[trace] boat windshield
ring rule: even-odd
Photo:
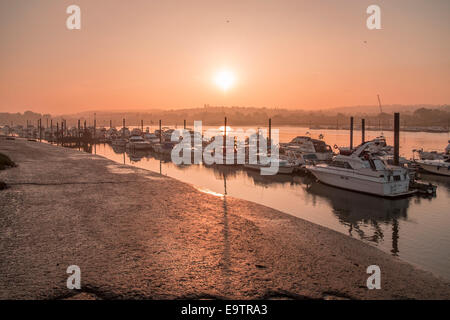
[[[375,159],[374,162],[376,170],[383,170],[385,168],[383,162],[379,159]]]
[[[352,169],[351,165],[348,163],[349,162],[336,160],[331,162],[331,166],[342,168],[348,169]]]

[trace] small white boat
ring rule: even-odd
[[[417,152],[420,160],[443,160],[447,159],[450,155],[450,141],[449,139],[447,147],[445,148],[444,152],[432,151],[425,151],[422,149],[418,149],[420,150],[414,149],[413,152]]]
[[[436,160],[416,160],[415,162],[424,170],[428,172],[440,175],[446,176],[450,176],[450,158],[446,158],[448,159]]]
[[[137,150],[149,150],[151,147],[151,143],[147,141],[141,136],[131,136],[126,146],[127,148]]]
[[[333,153],[332,148],[323,141],[318,139],[313,139],[307,136],[298,136],[288,143],[280,143],[280,147],[286,154],[289,150],[297,153],[314,154],[319,161],[324,161],[331,160],[334,154]]]
[[[380,158],[372,155],[368,150],[371,142],[366,142],[359,147],[350,154],[346,155],[340,154],[335,157],[332,162],[328,164],[308,165],[305,167],[321,182],[333,186],[345,189],[386,197],[395,197],[407,195],[413,193],[409,188],[410,177],[407,170],[402,167],[391,166],[387,164]]]
[[[297,166],[293,164],[286,160],[280,159],[272,159],[268,164],[254,163],[256,164],[247,163],[249,164],[244,164],[244,167],[253,170],[260,170],[263,168],[269,168],[278,165],[278,169],[277,174],[292,174],[294,170]]]

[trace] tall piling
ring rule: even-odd
[[[64,122],[62,119],[61,124],[61,146],[65,145],[63,144],[64,136]]]
[[[365,142],[365,119],[362,119],[361,122],[361,132],[362,144],[366,143]]]
[[[77,132],[78,140],[78,148],[80,148],[81,143],[80,139],[81,141],[80,129],[81,131],[81,123],[79,118],[78,121],[78,128]]]
[[[350,119],[350,150],[353,149],[353,129],[354,119],[352,116]]]
[[[122,134],[122,138],[125,138],[125,118],[123,118],[123,127]]]
[[[226,147],[227,125],[227,117],[225,117],[224,120],[224,130],[223,143],[223,147],[224,153],[223,151],[224,164],[226,160],[226,155],[227,151]]]
[[[400,135],[400,114],[398,113],[394,113],[394,165],[398,166],[399,164],[399,153]]]
[[[159,129],[160,139],[160,143],[162,143],[162,122],[163,121],[159,120]]]
[[[268,154],[271,155],[272,148],[271,133],[271,128],[272,124],[271,122],[271,118],[269,118],[269,129],[268,138],[267,145],[268,143],[267,151],[268,149]]]
[[[97,134],[97,116],[94,112],[94,136],[93,143],[95,143],[95,138]]]
[[[59,134],[59,122],[57,122],[56,127],[56,143],[58,146]]]

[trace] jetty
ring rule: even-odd
[[[362,242],[326,228],[261,205],[223,195],[201,192],[193,186],[154,172],[113,162],[102,157],[63,147],[18,138],[14,140],[0,139],[0,152],[11,158],[17,166],[0,171],[0,178],[7,186],[0,195],[0,299],[60,299],[71,298],[94,299],[178,299],[182,298],[261,299],[450,299],[450,283]],[[81,271],[81,290],[71,290],[66,288],[67,268],[71,265],[78,265]],[[365,284],[369,275],[366,271],[370,265],[379,265],[381,272],[381,289],[369,290]]]

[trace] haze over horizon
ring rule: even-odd
[[[313,110],[356,105],[377,105],[376,95],[381,94],[383,103],[391,105],[446,104],[450,103],[450,43],[447,39],[450,31],[450,1],[409,0],[387,1],[382,0],[310,1],[293,0],[241,1],[152,1],[136,0],[129,2],[110,0],[87,1],[83,0],[58,1],[44,0],[0,0],[0,37],[4,49],[0,53],[0,112],[22,112],[29,110],[42,113],[67,114],[93,110],[135,110],[193,108],[208,105],[241,106]],[[366,8],[374,3],[381,7],[382,30],[368,30],[366,26]],[[67,30],[66,25],[66,9],[71,3],[81,7],[81,30]]]

